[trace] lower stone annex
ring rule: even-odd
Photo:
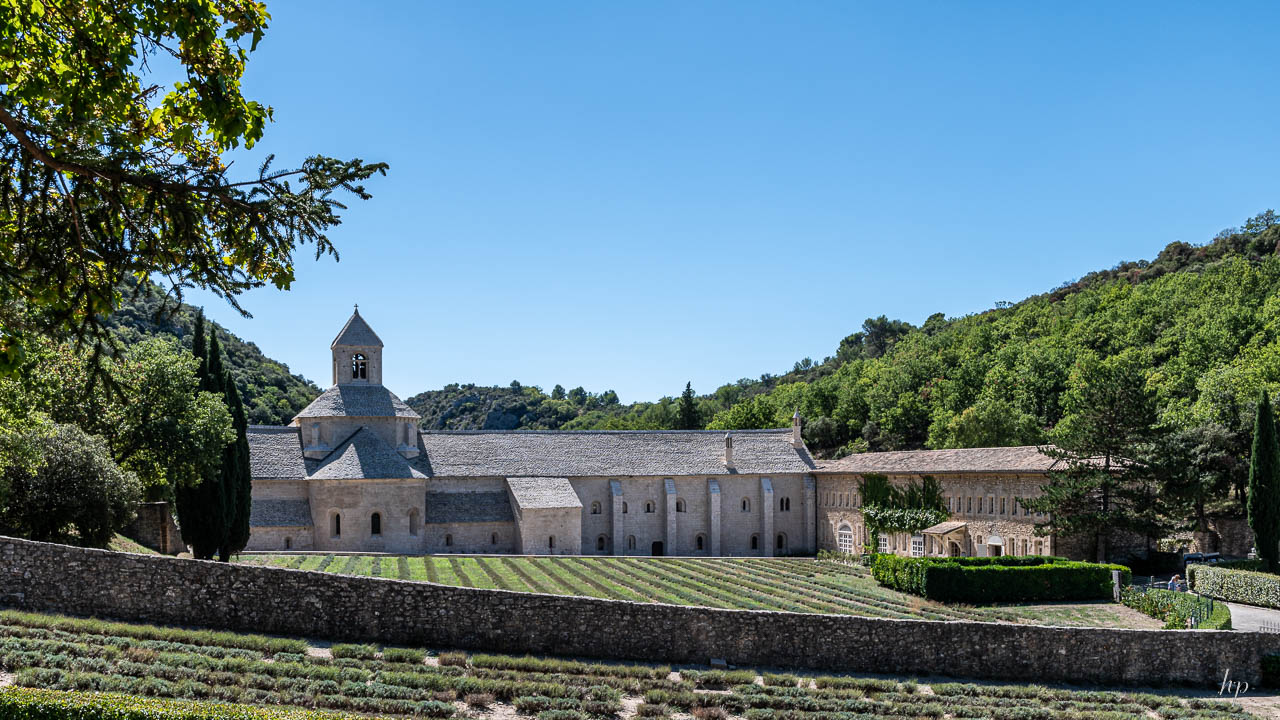
[[[817,549],[856,551],[867,541],[856,490],[863,473],[880,473],[902,483],[929,473],[942,481],[953,518],[914,537],[883,537],[881,549],[906,555],[1052,554],[1052,538],[1036,538],[1031,529],[1041,519],[1016,506],[1016,497],[1035,496],[1053,462],[1033,447],[863,454],[819,465],[804,446],[798,413],[789,429],[736,431],[420,431],[417,414],[381,384],[383,344],[356,310],[331,345],[334,384],[285,426],[251,426],[249,432],[253,485],[250,550],[298,550],[409,553],[474,553],[753,556],[815,553]]]

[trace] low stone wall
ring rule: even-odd
[[[1261,655],[1280,651],[1280,635],[1223,631],[1180,631],[1061,628],[1006,624],[878,619],[848,616],[708,609],[466,588],[83,549],[0,537],[0,604],[34,610],[352,641],[683,663],[704,663],[720,657],[732,664],[917,675],[936,674],[1042,682],[1069,681],[1115,684],[1217,683],[1229,668],[1232,678],[1257,683]]]

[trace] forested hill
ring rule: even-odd
[[[265,356],[255,344],[243,340],[206,318],[207,326],[215,331],[227,357],[227,366],[231,371],[243,398],[250,423],[283,425],[287,423],[319,394],[320,390],[315,384],[299,375],[292,374],[287,366]],[[123,306],[108,319],[107,323],[114,335],[126,344],[132,344],[151,336],[168,335],[176,337],[189,349],[196,309],[186,304],[156,316],[162,305],[158,297],[130,297],[126,289],[126,300]]]
[[[1268,211],[1202,245],[1171,243],[1152,261],[1125,263],[1023,301],[953,320],[935,314],[919,328],[878,318],[841,342],[837,354],[792,383],[789,378],[715,416],[712,428],[745,428],[783,425],[797,407],[807,419],[805,437],[813,450],[836,454],[868,450],[1001,446],[1040,443],[1063,417],[1063,398],[1073,370],[1084,361],[1132,362],[1142,369],[1163,429],[1229,437],[1246,452],[1258,390],[1280,391],[1280,258],[1276,254],[1280,230],[1275,213]]]

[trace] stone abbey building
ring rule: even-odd
[[[898,482],[934,474],[945,486],[953,519],[916,536],[883,538],[884,549],[904,554],[965,555],[1052,553],[1052,540],[1033,536],[1035,517],[1016,506],[1016,497],[1036,494],[1052,462],[1032,447],[864,454],[818,466],[802,441],[798,414],[786,429],[738,431],[420,431],[418,414],[382,385],[383,343],[356,310],[331,345],[333,385],[286,425],[249,427],[253,487],[250,550],[299,550],[410,553],[475,553],[754,556],[812,553],[819,549],[852,551],[867,541],[857,495],[858,480],[864,473],[881,473]]]

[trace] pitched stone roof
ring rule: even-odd
[[[329,455],[317,462],[308,477],[316,479],[391,479],[426,478],[427,474],[420,469],[416,460],[407,459],[389,445],[373,431],[362,427],[338,445]]]
[[[308,527],[312,525],[312,519],[308,499],[257,499],[252,502],[250,521],[250,527]]]
[[[582,504],[567,478],[529,477],[513,477],[506,480],[511,491],[511,495],[522,510],[535,509],[581,508]]]
[[[357,308],[332,343],[331,349],[340,345],[361,346],[370,346],[383,347],[382,342],[367,323],[360,315]]]
[[[510,522],[514,519],[507,493],[503,492],[443,492],[435,493],[427,492],[426,497],[425,523]]]
[[[418,419],[420,416],[384,386],[373,384],[344,384],[331,387],[314,400],[295,417],[297,418],[322,417],[400,417]]]
[[[928,534],[945,535],[967,527],[967,522],[963,521],[945,521],[920,531],[923,534]]]
[[[1059,461],[1040,452],[1037,446],[908,451],[874,452],[850,455],[843,458],[822,463],[818,468],[819,472],[838,473],[933,474],[960,473],[1043,473],[1053,469]]]
[[[472,431],[423,433],[420,438],[434,476],[561,477],[635,475],[697,475],[809,473],[815,465],[806,450],[792,447],[790,429],[732,431],[734,468],[724,466],[724,431]]]
[[[250,425],[247,430],[247,437],[250,447],[250,459],[252,478],[271,479],[300,479],[306,477],[306,470],[301,448],[300,429],[296,427]]]

